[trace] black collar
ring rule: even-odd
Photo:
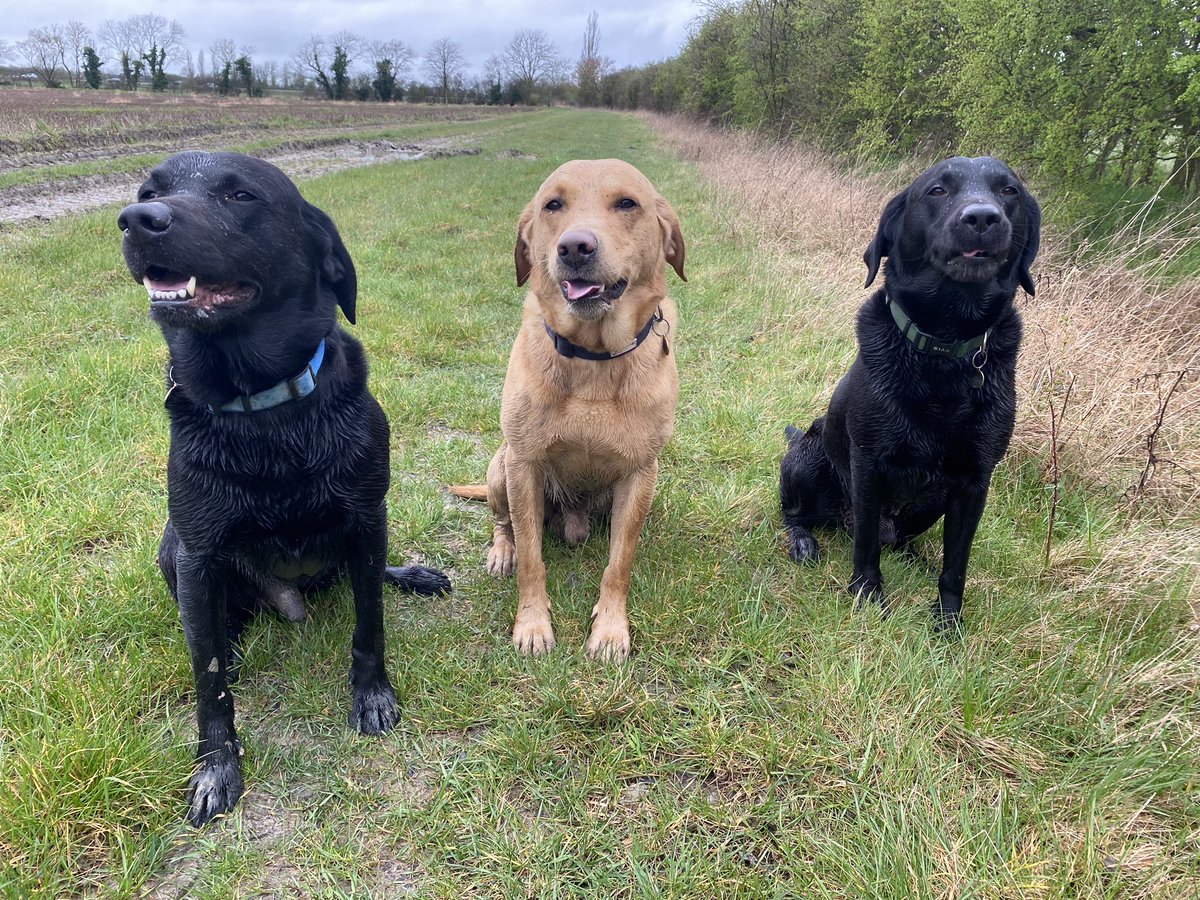
[[[603,361],[617,358],[635,350],[649,335],[654,329],[656,323],[665,321],[660,306],[638,334],[631,344],[621,350],[612,352],[595,352],[575,344],[555,332],[548,323],[544,323],[546,332],[553,342],[556,352],[565,357],[596,361]],[[663,333],[664,345],[664,352],[667,352],[666,336],[669,331],[669,322],[668,331]]]
[[[986,347],[991,328],[982,334],[966,341],[946,342],[920,330],[903,309],[898,301],[894,300],[885,291],[884,300],[900,332],[920,352],[939,357],[960,359],[975,351]]]

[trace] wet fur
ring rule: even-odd
[[[934,166],[888,202],[865,256],[869,287],[885,257],[885,284],[862,305],[857,318],[858,356],[835,390],[827,412],[805,431],[788,427],[788,448],[781,465],[780,499],[790,555],[800,563],[816,559],[820,550],[812,529],[841,526],[853,532],[853,574],[849,588],[854,597],[886,606],[879,564],[880,546],[889,545],[905,550],[916,537],[945,516],[942,567],[934,613],[939,628],[954,627],[960,622],[968,558],[994,469],[1007,450],[1015,420],[1015,371],[1022,324],[1013,300],[1019,285],[1032,296],[1034,289],[1030,268],[1039,246],[1040,208],[1004,163],[991,158],[953,158]],[[972,386],[972,361],[921,354],[900,332],[884,301],[885,293],[898,300],[920,329],[945,341],[966,341],[991,329],[982,387]],[[962,228],[966,209],[975,202],[999,207],[1005,235],[967,235]],[[989,244],[990,262],[966,258],[972,241]]]
[[[361,345],[335,323],[338,305],[353,323],[356,283],[353,264],[330,217],[304,201],[286,176],[267,163],[237,154],[184,153],[168,159],[151,173],[135,204],[121,212],[125,258],[135,279],[154,269],[203,274],[205,282],[255,284],[255,299],[205,310],[182,304],[151,306],[169,351],[167,408],[171,433],[168,467],[169,516],[157,556],[161,571],[177,601],[188,641],[196,687],[199,738],[196,773],[189,788],[190,820],[198,826],[233,808],[243,791],[230,673],[237,633],[251,615],[268,608],[302,619],[305,597],[348,573],[353,586],[356,622],[352,644],[350,724],[362,733],[379,734],[395,725],[400,712],[385,668],[382,587],[384,580],[426,594],[450,589],[442,573],[420,567],[386,568],[386,493],[390,479],[388,422],[367,386],[367,364]],[[327,350],[312,395],[246,414],[209,411],[238,395],[259,392],[302,370],[324,336]],[[234,200],[237,190],[255,199]]]

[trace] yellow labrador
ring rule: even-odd
[[[520,217],[514,254],[518,286],[529,283],[521,326],[512,350],[502,396],[501,421],[504,440],[488,468],[487,486],[450,488],[459,496],[488,500],[496,521],[486,569],[495,576],[517,573],[519,599],[512,636],[516,647],[526,653],[544,653],[555,645],[541,544],[543,523],[547,522],[573,547],[588,537],[591,513],[611,512],[611,547],[585,652],[592,657],[625,659],[631,644],[626,602],[636,546],[655,491],[659,454],[673,430],[679,382],[672,345],[677,332],[675,304],[666,296],[665,265],[669,264],[684,281],[684,242],[677,215],[641,172],[621,160],[576,160],[563,165],[546,180]]]

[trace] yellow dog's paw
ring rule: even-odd
[[[629,656],[631,641],[628,623],[623,620],[602,620],[598,619],[594,622],[590,636],[585,646],[585,652],[588,658],[614,662],[622,662]]]
[[[494,541],[488,552],[486,564],[486,571],[491,575],[498,577],[509,577],[515,572],[517,560],[515,546],[511,541]]]
[[[539,655],[548,652],[554,648],[556,643],[549,617],[520,617],[515,623],[513,633],[513,644],[518,651],[527,655]]]

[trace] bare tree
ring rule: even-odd
[[[4,63],[9,57],[12,52],[13,48],[6,40],[0,38],[0,63]]]
[[[461,80],[465,67],[465,61],[459,44],[447,38],[440,38],[434,42],[426,53],[423,70],[432,83],[440,88],[444,105],[449,102],[449,93],[451,85]]]
[[[324,92],[328,99],[348,99],[350,85],[349,66],[362,52],[367,45],[362,38],[350,31],[340,31],[327,40],[319,35],[312,35],[296,52],[294,61],[299,68],[310,76]]]
[[[582,52],[575,71],[575,77],[578,88],[578,103],[583,106],[593,106],[598,104],[600,99],[600,81],[613,67],[613,60],[600,54],[600,31],[598,23],[598,13],[594,11],[589,15],[585,28]]]
[[[227,65],[231,67],[238,55],[234,40],[230,38],[219,38],[209,43],[209,53],[213,74],[218,75]]]
[[[546,33],[539,29],[519,29],[501,55],[505,72],[508,78],[516,87],[523,102],[531,104],[534,90],[542,81],[562,71],[563,62]]]
[[[162,54],[162,62],[181,51],[186,33],[182,25],[175,20],[169,20],[162,15],[148,13],[129,17],[123,20],[106,20],[102,25],[98,34],[110,59],[122,64],[122,68],[129,68],[131,61],[143,60],[153,49]]]
[[[66,61],[67,45],[64,27],[60,24],[55,24],[40,28],[35,28],[29,31],[26,39],[15,45],[39,79],[43,81],[47,87],[60,87],[62,83],[58,77],[60,69],[70,72]]]
[[[373,65],[377,65],[384,60],[390,61],[393,70],[397,78],[403,78],[411,68],[416,56],[415,52],[400,40],[372,41],[367,48],[367,52]]]
[[[90,32],[84,24],[76,20],[72,20],[67,23],[63,30],[65,46],[64,64],[72,87],[82,87],[84,83],[83,73],[84,53],[84,48],[90,45],[92,40]]]

